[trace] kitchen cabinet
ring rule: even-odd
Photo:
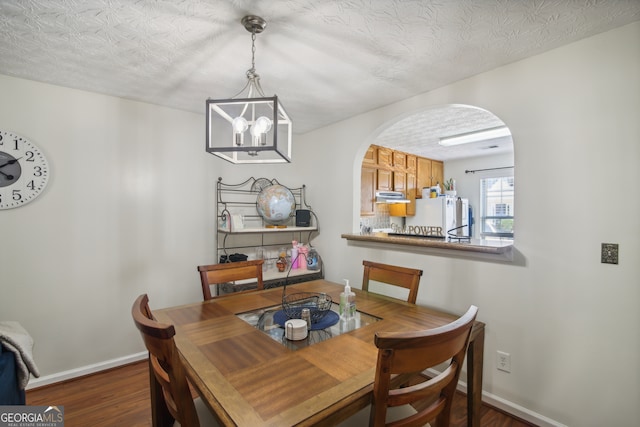
[[[417,160],[417,167],[416,198],[422,198],[422,188],[434,186],[438,183],[441,185],[441,189],[443,190],[442,185],[444,181],[444,171],[443,162],[441,161],[418,157]]]
[[[444,190],[444,166],[442,161],[432,160],[432,185],[439,184],[441,192],[445,191]]]
[[[404,193],[407,199],[414,202],[406,203],[389,204],[389,214],[392,216],[415,216],[415,173],[410,171],[399,171],[397,170],[393,172],[394,186],[393,191],[400,191]],[[413,197],[409,194],[413,193]]]
[[[393,152],[391,149],[383,147],[377,147],[377,163],[379,167],[388,168],[393,168],[393,157],[392,159]]]
[[[406,166],[407,170],[413,171],[415,173],[417,166],[417,156],[413,155],[407,155],[406,158]]]
[[[417,188],[416,197],[421,199],[422,195],[422,189],[431,186],[432,170],[432,160],[425,158],[417,158]]]
[[[421,198],[422,187],[430,187],[438,183],[443,184],[444,180],[443,171],[443,162],[406,153],[374,145],[370,145],[362,160],[361,179],[361,216],[370,216],[375,215],[375,191],[402,191],[410,201],[406,210],[408,216],[415,216],[415,198]]]
[[[393,151],[392,154],[393,167],[396,168],[406,169],[407,163],[407,154],[397,151]]]
[[[408,170],[406,178],[406,196],[409,201],[406,207],[406,216],[415,216],[416,205],[415,201],[416,197],[416,175],[415,171]]]
[[[393,174],[393,189],[394,191],[398,191],[405,192],[406,188],[406,172],[402,171],[394,171]]]
[[[393,173],[391,170],[383,169],[377,169],[377,190],[382,191],[393,191]]]
[[[371,164],[373,165],[377,164],[377,146],[373,145],[370,145],[368,149],[363,158],[362,163],[365,164]]]
[[[361,181],[360,206],[361,216],[371,216],[375,215],[375,197],[376,187],[377,169],[372,167],[363,166],[361,170]]]

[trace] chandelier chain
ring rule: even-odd
[[[250,71],[253,73],[251,74],[255,74],[255,52],[256,50],[255,45],[256,35],[255,31],[256,30],[252,31],[252,67]]]

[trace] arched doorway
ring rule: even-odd
[[[374,180],[378,191],[379,183],[373,174],[396,174],[405,180],[404,186],[400,186],[408,198],[422,198],[422,184],[420,166],[411,171],[412,166],[384,165],[376,161],[373,165],[365,153],[371,145],[381,147],[421,159],[433,160],[433,164],[442,166],[441,180],[456,183],[457,196],[467,199],[471,208],[471,237],[475,239],[513,239],[513,201],[515,194],[513,141],[509,130],[505,123],[492,113],[482,108],[467,105],[451,104],[429,107],[397,117],[381,126],[362,146],[362,157],[354,162],[354,176],[360,176],[359,188],[361,199],[360,215],[355,222],[362,225],[385,229],[385,221],[395,224],[401,223],[417,212],[411,212],[404,218],[395,218],[384,210],[385,206],[373,203],[375,213],[362,210],[362,203],[374,194],[368,186]],[[441,139],[459,135],[473,136],[477,139],[462,143],[446,146],[441,143]],[[479,133],[489,129],[500,129],[507,130],[500,136]],[[412,179],[417,179],[415,194],[409,194]]]

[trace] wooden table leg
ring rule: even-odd
[[[154,375],[150,360],[149,358],[149,374],[152,422],[152,427],[169,427],[173,426],[175,420],[174,419],[168,410],[164,397],[161,386]]]
[[[482,395],[483,365],[485,326],[482,322],[475,322],[471,334],[470,342],[467,353],[467,421],[469,427],[480,427]]]

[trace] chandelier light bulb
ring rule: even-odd
[[[248,124],[247,120],[243,117],[239,116],[232,121],[232,125],[234,133],[235,138],[234,138],[236,146],[242,146],[244,141],[244,133],[248,128]]]
[[[264,117],[259,117],[254,123],[251,128],[250,132],[253,138],[253,146],[266,145],[266,134],[271,126],[271,122],[268,118]]]
[[[272,121],[268,118],[264,116],[260,116],[256,121],[254,125],[255,130],[256,128],[256,133],[266,134],[271,128],[272,126]]]
[[[257,132],[255,124],[251,126],[250,133],[252,136],[252,146],[257,146],[260,144],[261,138],[261,133]],[[249,151],[248,154],[253,157],[257,156],[259,154],[255,151]]]
[[[241,133],[245,132],[248,128],[248,123],[247,121],[244,117],[240,116],[233,119],[232,125],[235,133]]]

